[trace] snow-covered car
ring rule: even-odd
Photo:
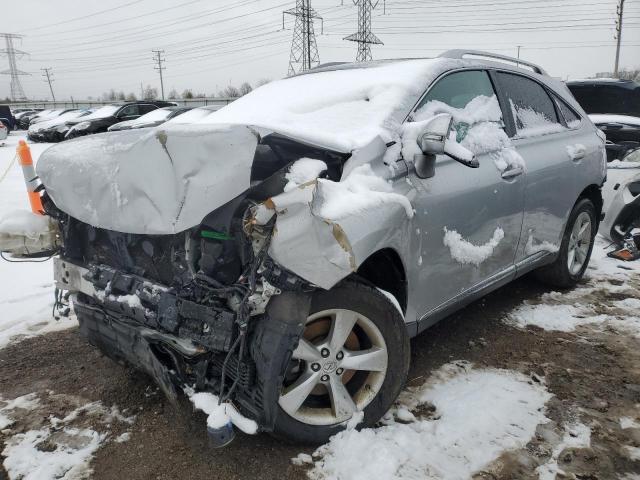
[[[8,136],[8,132],[9,134],[8,128],[2,123],[0,123],[0,141],[3,140],[5,140]]]
[[[223,107],[220,105],[210,105],[208,106],[196,107],[183,114],[178,117],[173,118],[168,121],[166,125],[186,124],[190,124],[198,122],[204,119],[204,118],[221,109]]]
[[[38,123],[51,120],[58,117],[63,114],[75,109],[61,108],[63,109],[44,110],[40,112],[34,116],[29,120],[29,127]]]
[[[162,107],[175,106],[173,103],[162,101],[151,100],[149,101],[139,101],[122,103],[104,106],[87,116],[80,119],[68,121],[69,129],[64,137],[69,139],[92,134],[106,132],[109,127],[120,122],[133,120],[137,119],[141,116]]]
[[[31,119],[46,110],[42,109],[33,109],[33,110],[20,113],[16,115],[17,124],[17,128],[24,130],[28,129]],[[50,111],[52,110],[47,110]]]
[[[615,160],[608,163],[607,169],[608,173],[606,182],[603,189],[603,212],[605,216],[598,233],[620,246],[634,229],[640,228],[640,148],[628,153],[622,160]]]
[[[630,80],[602,78],[577,80],[566,83],[568,87],[580,104],[589,115],[592,122],[605,133],[608,141],[607,152],[609,161],[622,159],[631,151],[640,147],[640,84]]]
[[[192,109],[189,107],[182,107],[172,106],[170,107],[165,107],[154,110],[133,120],[122,121],[113,125],[108,128],[108,131],[115,131],[133,129],[154,127],[160,125],[173,118],[183,114]]]
[[[387,412],[406,382],[410,358],[409,339],[477,298],[532,270],[552,285],[570,288],[580,280],[588,265],[602,207],[601,187],[606,174],[604,138],[563,84],[548,76],[541,68],[521,60],[475,51],[449,51],[437,58],[330,65],[263,86],[195,123],[162,126],[142,132],[126,131],[77,139],[50,147],[41,155],[36,168],[44,188],[43,205],[58,230],[59,256],[53,260],[57,288],[71,292],[81,334],[110,357],[127,362],[149,373],[172,400],[183,391],[209,415],[208,427],[213,439],[222,444],[230,439],[233,425],[247,432],[266,431],[301,442],[320,442],[350,425],[372,426]],[[42,244],[38,248],[48,252],[55,246]],[[38,250],[31,240],[30,253]]]
[[[35,142],[59,142],[63,140],[69,128],[68,122],[80,118],[90,115],[93,110],[85,109],[79,109],[77,110],[71,110],[61,115],[48,120],[44,120],[31,125],[28,130],[28,139]]]

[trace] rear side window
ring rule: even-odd
[[[142,104],[140,105],[139,106],[140,114],[142,115],[150,112],[157,109],[158,107],[154,105],[148,104]]]
[[[135,105],[129,105],[123,108],[119,113],[120,116],[130,116],[139,115],[138,111],[138,105],[133,104]]]
[[[560,112],[564,119],[567,126],[572,129],[578,127],[581,123],[581,119],[579,115],[563,100],[557,96],[554,95],[557,104]]]
[[[513,116],[517,137],[528,137],[553,133],[564,129],[558,118],[553,101],[542,86],[536,82],[523,76],[509,73],[497,72],[501,87],[508,101]]]

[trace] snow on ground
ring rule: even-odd
[[[50,392],[41,396],[33,393],[11,400],[0,400],[5,405],[0,408],[0,424],[5,440],[5,445],[2,453],[4,467],[10,479],[30,480],[79,479],[89,477],[91,473],[90,462],[95,451],[106,441],[124,442],[129,439],[131,433],[125,432],[117,435],[112,431],[130,427],[135,420],[135,416],[127,416],[116,406],[107,407],[100,402],[84,403],[83,398],[57,394]],[[64,411],[68,413],[59,419],[50,412]]]
[[[591,431],[587,425],[579,424],[569,425],[565,427],[565,432],[561,441],[553,450],[549,461],[543,465],[539,466],[536,470],[539,476],[539,480],[556,480],[558,473],[564,479],[564,472],[558,467],[558,461],[561,454],[566,448],[586,448],[590,447]]]
[[[14,340],[72,327],[77,324],[74,318],[57,321],[51,315],[54,298],[54,289],[52,261],[37,263],[10,263],[0,259],[0,303],[2,307],[2,314],[0,318],[0,348],[4,347]],[[15,162],[0,185],[0,224],[7,213],[17,210],[30,210],[22,173],[20,166]],[[0,172],[4,172],[15,156],[15,148],[19,140],[26,137],[25,132],[12,132],[6,142],[6,146],[0,148]],[[35,162],[40,155],[50,144],[32,143],[30,148]]]
[[[626,262],[609,258],[605,254],[611,249],[603,239],[597,238],[584,282],[571,291],[545,293],[537,299],[523,304],[512,311],[504,321],[510,325],[522,328],[532,325],[543,329],[567,332],[573,331],[580,327],[596,329],[611,329],[640,337],[640,262]]]
[[[383,427],[345,431],[336,435],[313,453],[314,462],[308,476],[313,479],[345,479],[356,480],[374,478],[389,480],[396,479],[422,479],[463,480],[484,467],[505,451],[524,447],[534,435],[537,426],[547,421],[545,414],[545,404],[551,397],[545,386],[518,372],[493,369],[477,369],[465,362],[454,362],[441,367],[421,387],[411,387],[401,394],[397,406],[388,413]],[[297,464],[308,463],[310,459],[304,455],[293,460]],[[419,412],[431,412],[426,415]]]

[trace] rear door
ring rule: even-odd
[[[522,235],[515,262],[524,270],[534,265],[534,261],[540,257],[555,252],[559,248],[567,219],[580,193],[588,184],[584,183],[592,164],[590,160],[593,155],[598,155],[598,138],[588,126],[566,103],[559,104],[560,99],[543,85],[530,77],[513,72],[496,72],[495,77],[501,93],[509,107],[508,115],[509,131],[513,144],[525,163],[526,168],[525,207]],[[560,105],[574,114],[565,120]]]
[[[471,293],[493,283],[511,280],[515,270],[513,264],[521,230],[524,201],[524,173],[513,170],[508,174],[500,163],[503,154],[500,141],[507,138],[503,130],[502,115],[491,79],[485,70],[465,70],[448,74],[440,79],[430,88],[412,116],[412,120],[421,121],[443,112],[453,113],[456,128],[457,140],[475,153],[480,165],[477,169],[469,168],[444,155],[437,156],[434,178],[420,179],[413,172],[409,178],[419,192],[415,200],[416,244],[412,245],[418,267],[413,270],[412,284],[418,289],[412,302],[429,320],[420,324],[421,329],[438,319],[440,314],[468,298]]]

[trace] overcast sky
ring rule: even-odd
[[[289,16],[282,30],[282,10],[295,7],[295,0],[99,0],[32,0],[6,1],[0,7],[0,31],[25,35],[15,46],[29,54],[18,60],[18,67],[32,75],[20,77],[25,91],[29,98],[49,98],[48,87],[41,76],[43,67],[51,67],[55,78],[54,89],[58,99],[96,97],[111,88],[139,94],[141,82],[159,88],[159,79],[152,60],[152,49],[164,49],[166,58],[165,91],[190,89],[211,95],[229,85],[283,77],[287,72],[294,18]],[[520,44],[522,58],[538,63],[556,77],[577,78],[612,70],[615,51],[614,29],[617,0],[387,0],[385,13],[382,0],[374,11],[372,30],[385,44],[373,47],[373,58],[415,57],[434,56],[449,48],[481,49],[515,56]],[[324,35],[319,20],[315,25],[321,62],[355,60],[356,44],[342,39],[357,30],[357,10],[351,0],[312,0],[312,5],[324,19]],[[621,63],[622,67],[640,67],[640,0],[626,0]],[[0,74],[0,99],[9,95],[9,76]],[[7,59],[0,56],[0,71],[8,67]]]

